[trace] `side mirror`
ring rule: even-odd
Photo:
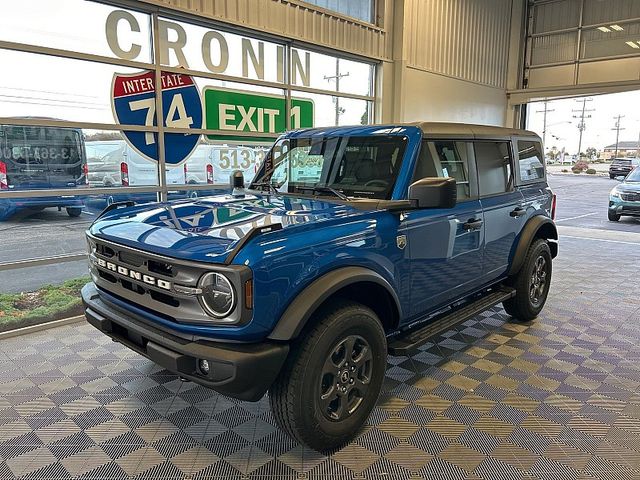
[[[455,178],[448,178],[430,177],[424,178],[412,184],[409,188],[409,199],[416,208],[452,208],[456,205],[457,199],[457,188]]]

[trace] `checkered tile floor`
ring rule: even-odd
[[[637,279],[640,263],[640,247],[570,239],[563,241],[561,257],[556,261],[552,296],[542,316],[532,324],[516,324],[498,307],[435,339],[412,357],[390,358],[384,390],[366,428],[352,444],[328,457],[299,446],[276,428],[265,398],[256,404],[233,401],[199,386],[184,382],[102,335],[85,323],[0,341],[0,478],[151,478],[155,479],[244,478],[269,478],[500,479],[640,479],[640,302]]]

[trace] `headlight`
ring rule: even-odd
[[[610,196],[616,198],[620,198],[620,192],[616,189],[618,188],[611,189]]]
[[[236,296],[231,282],[222,274],[212,272],[204,275],[199,282],[199,286],[202,291],[200,298],[201,303],[206,312],[212,316],[218,318],[222,318],[227,316],[233,311],[236,301]]]

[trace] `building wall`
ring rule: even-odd
[[[383,120],[423,120],[469,122],[496,125],[513,125],[516,120],[507,104],[507,86],[517,81],[520,64],[516,60],[521,51],[524,5],[524,0],[400,0],[393,3],[392,63],[383,67],[384,85],[382,102]]]
[[[284,37],[359,55],[374,59],[387,59],[387,32],[384,28],[324,9],[315,5],[297,0],[140,0],[145,3],[193,14],[235,25],[277,35]],[[381,15],[384,10],[380,9]]]
[[[504,126],[507,120],[506,95],[504,88],[491,87],[408,67],[405,74],[405,88],[407,92],[403,116],[404,121],[449,121]]]

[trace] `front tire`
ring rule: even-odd
[[[543,239],[537,239],[530,246],[521,269],[512,279],[512,284],[515,288],[516,292],[515,296],[503,303],[506,313],[522,321],[530,321],[537,317],[546,302],[550,285],[552,270],[552,260],[551,253],[548,243]]]
[[[73,218],[79,217],[80,216],[82,212],[82,208],[80,207],[66,207],[66,211],[69,216]]]
[[[341,446],[353,439],[368,417],[377,400],[385,374],[387,349],[385,333],[377,316],[372,310],[360,304],[342,301],[321,312],[314,327],[297,340],[284,367],[269,392],[270,405],[278,425],[293,438],[320,452],[326,452]]]
[[[619,221],[621,216],[610,210],[608,210],[608,220],[614,222],[615,222]]]

